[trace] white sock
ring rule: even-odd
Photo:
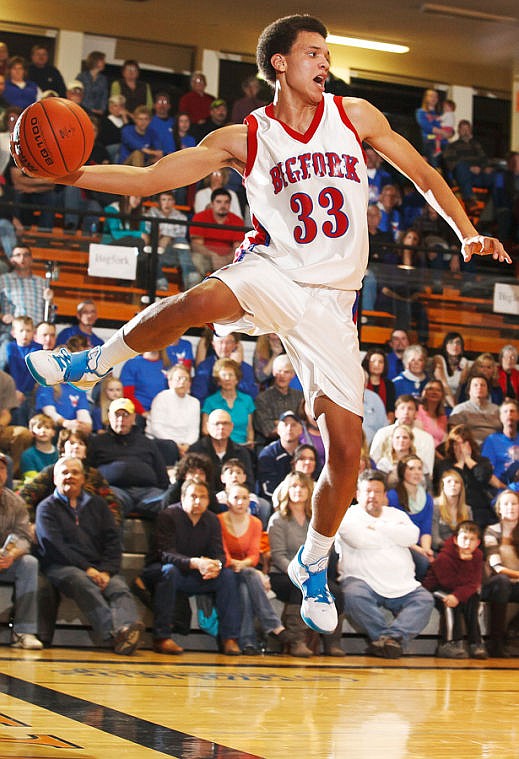
[[[331,548],[335,540],[335,536],[331,537],[325,536],[319,533],[309,526],[306,539],[301,556],[301,559],[304,564],[309,565],[319,562],[323,559],[328,557]]]
[[[125,341],[123,333],[123,329],[120,329],[106,341],[102,347],[99,362],[98,369],[99,373],[104,373],[111,370],[117,364],[139,355],[136,351],[129,347]]]

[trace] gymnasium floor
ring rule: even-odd
[[[230,658],[211,653],[189,653],[173,658],[140,649],[134,657],[119,657],[110,652],[56,647],[39,652],[26,652],[0,647],[0,759],[15,757],[30,759],[151,759],[170,756],[179,759],[408,759],[447,759],[508,759],[519,757],[519,695],[518,660],[449,661],[426,657],[407,657],[393,662],[351,655],[340,661],[319,657],[304,661],[282,656]]]

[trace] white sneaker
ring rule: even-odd
[[[290,563],[288,569],[288,574],[293,584],[300,589],[303,595],[301,610],[301,616],[306,625],[319,633],[330,633],[335,631],[338,623],[338,616],[333,597],[327,586],[327,573],[328,561],[327,557],[309,566],[305,565],[301,560],[302,546]]]
[[[35,635],[28,633],[20,633],[12,632],[12,641],[11,646],[15,648],[20,648],[28,650],[39,650],[43,648],[43,644]]]
[[[39,350],[28,353],[25,359],[28,368],[35,381],[44,386],[51,386],[61,383],[66,382],[74,387],[85,390],[89,389],[110,372],[101,373],[97,372],[101,350],[100,345],[88,350],[72,353],[65,347],[52,351]]]

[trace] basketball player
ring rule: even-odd
[[[265,29],[258,42],[257,58],[261,74],[274,87],[274,102],[248,116],[244,125],[227,126],[208,135],[198,147],[172,153],[149,168],[91,166],[64,178],[63,183],[97,191],[147,196],[195,182],[213,171],[232,166],[243,174],[255,229],[244,240],[233,262],[190,290],[154,304],[136,316],[100,348],[72,355],[65,350],[29,353],[28,366],[39,383],[51,385],[64,381],[85,388],[97,382],[116,364],[144,351],[157,350],[175,342],[189,327],[214,323],[218,334],[237,330],[254,334],[278,333],[303,385],[307,403],[320,428],[326,451],[326,464],[315,488],[312,521],[306,541],[289,567],[290,578],[303,592],[302,616],[308,625],[319,632],[332,632],[337,624],[336,609],[326,583],[328,555],[336,532],[355,491],[360,454],[363,381],[355,323],[358,293],[368,259],[367,222],[368,181],[361,143],[365,140],[414,182],[427,200],[457,231],[465,261],[475,253],[511,263],[499,240],[479,236],[443,180],[402,137],[392,131],[384,115],[364,100],[323,94],[330,63],[324,24],[311,16],[296,15],[278,20]]]

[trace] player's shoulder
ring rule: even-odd
[[[362,98],[346,96],[341,98],[341,105],[348,118],[355,127],[361,137],[374,132],[378,132],[380,128],[386,125],[386,120],[381,111],[368,101]]]

